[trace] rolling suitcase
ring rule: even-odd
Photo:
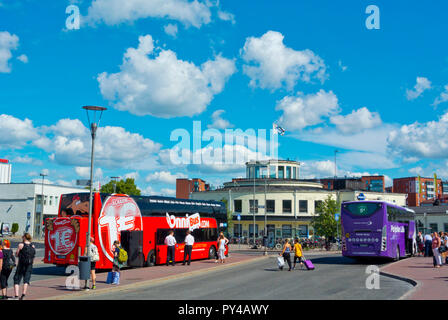
[[[314,270],[315,268],[312,262],[310,261],[312,260],[306,260],[308,259],[304,258],[304,263],[308,271],[309,270]]]

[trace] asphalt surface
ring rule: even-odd
[[[135,289],[116,292],[112,291],[87,297],[85,299],[118,300],[163,300],[167,299],[180,300],[264,300],[305,300],[310,299],[317,300],[324,299],[339,300],[343,299],[364,300],[394,300],[398,299],[412,288],[411,284],[403,281],[383,276],[380,276],[380,289],[367,289],[365,284],[367,278],[366,269],[372,262],[361,263],[348,258],[337,255],[314,256],[310,257],[316,267],[315,271],[310,271],[297,269],[290,272],[285,270],[281,271],[277,268],[275,254],[264,260],[237,266],[228,269],[209,272],[184,279],[168,280],[157,284]],[[375,262],[380,268],[382,263]]]

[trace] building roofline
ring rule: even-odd
[[[20,183],[13,182],[9,183],[0,183],[0,187],[2,185],[34,185],[41,186],[42,184],[43,183],[28,182]],[[66,186],[51,184],[45,184],[44,182],[44,186],[48,186],[64,188],[77,189],[81,190],[85,190],[89,191],[89,189],[82,188],[80,187]]]

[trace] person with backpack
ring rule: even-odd
[[[1,299],[6,299],[8,298],[7,294],[8,282],[9,277],[12,271],[16,264],[14,255],[10,247],[10,240],[2,240],[1,243],[3,257],[2,261],[2,265],[0,268],[0,286],[2,293]]]
[[[113,270],[114,273],[113,278],[112,284],[119,284],[120,276],[120,269],[124,266],[125,266],[127,259],[127,252],[121,247],[120,242],[117,240],[115,240],[112,249],[114,253]]]
[[[19,289],[20,283],[23,277],[23,290],[20,299],[21,301],[25,298],[27,291],[30,282],[34,259],[36,250],[34,245],[31,242],[32,239],[30,233],[25,233],[22,238],[23,242],[18,245],[18,248],[15,254],[19,260],[14,277],[14,289],[15,295],[14,299],[19,299]]]

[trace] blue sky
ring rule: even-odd
[[[279,137],[279,156],[304,162],[302,173],[305,178],[332,176],[334,171],[333,157],[335,149],[339,150],[337,171],[341,175],[385,174],[389,185],[392,178],[415,175],[448,177],[448,114],[448,43],[443,40],[447,30],[446,15],[448,4],[444,1],[433,1],[430,5],[417,1],[301,1],[231,1],[149,0],[141,4],[136,0],[128,0],[125,7],[116,0],[86,0],[70,1],[0,0],[0,158],[8,158],[13,164],[13,182],[24,182],[36,179],[44,169],[50,182],[71,185],[77,179],[86,178],[90,145],[83,105],[100,105],[109,108],[102,117],[96,164],[98,180],[105,184],[113,176],[136,176],[138,186],[148,194],[173,195],[176,177],[200,177],[216,185],[245,174],[243,163],[228,165],[209,163],[203,166],[177,165],[170,162],[167,155],[177,142],[169,140],[174,129],[185,129],[192,134],[193,121],[201,121],[203,131],[212,126],[223,133],[225,129],[271,129],[274,121],[286,129],[285,135]],[[66,8],[76,4],[81,14],[80,29],[68,30]],[[366,20],[370,15],[365,9],[374,4],[379,10],[380,29],[367,29]],[[258,150],[242,145],[238,150],[254,156]]]

